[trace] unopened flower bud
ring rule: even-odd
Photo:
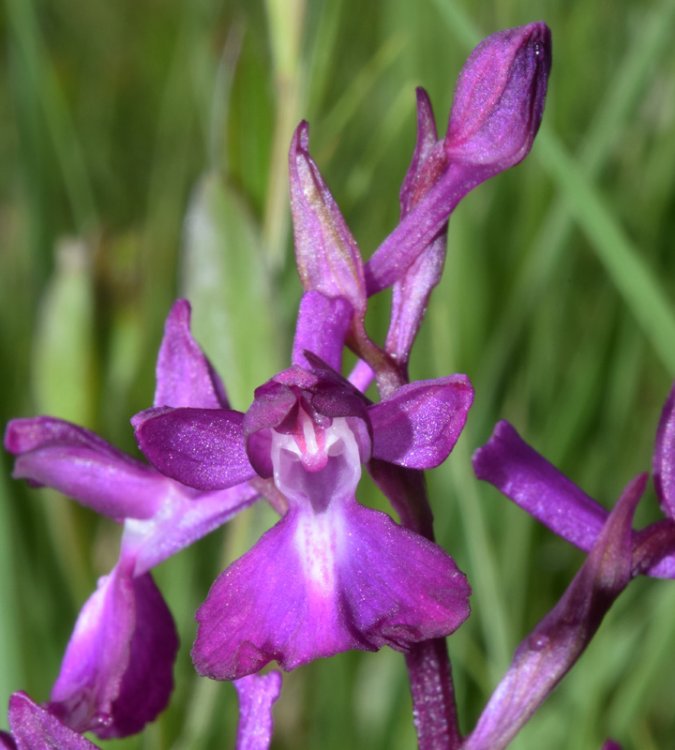
[[[456,89],[445,142],[446,152],[451,162],[487,167],[496,173],[519,163],[528,154],[541,121],[551,63],[551,33],[542,21],[523,26],[498,32],[483,40],[471,54],[460,74]]]
[[[364,315],[366,303],[365,286],[360,251],[337,205],[308,150],[308,124],[303,121],[298,127],[292,140],[289,156],[289,169],[292,212],[297,266],[303,286],[308,291],[318,291],[328,297],[343,297],[349,301],[355,311]]]

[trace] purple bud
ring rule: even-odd
[[[337,205],[308,150],[309,125],[303,121],[298,127],[292,139],[289,156],[289,168],[292,216],[293,220],[297,267],[304,288],[308,291],[318,291],[328,297],[342,297],[348,300],[356,312],[364,314],[366,304],[365,285],[360,251],[343,218]]]
[[[402,279],[410,268],[443,229],[449,217],[461,199],[480,183],[521,161],[529,151],[541,121],[551,62],[551,33],[545,24],[538,22],[493,34],[478,45],[469,58],[459,77],[447,134],[443,143],[445,154],[442,159],[434,148],[424,147],[430,155],[420,164],[413,160],[413,171],[404,182],[404,218],[366,263],[364,270],[368,296],[372,295]]]
[[[511,167],[521,161],[528,153],[541,122],[551,62],[551,37],[549,28],[541,21],[523,26],[498,32],[483,40],[472,53],[459,76],[445,141],[446,152],[451,162],[483,166],[495,173]]]

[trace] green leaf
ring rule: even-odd
[[[55,270],[42,298],[33,351],[33,385],[37,411],[47,413],[82,424],[91,425],[94,398],[93,377],[93,314],[94,310],[91,272],[89,265],[89,251],[85,244],[76,240],[64,240],[57,246]]]
[[[242,409],[251,403],[253,390],[281,368],[284,361],[279,339],[280,311],[273,298],[262,250],[259,229],[245,206],[232,189],[225,185],[215,173],[207,173],[199,182],[188,210],[183,253],[182,292],[193,304],[193,332],[223,377],[233,406]]]

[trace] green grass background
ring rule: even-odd
[[[464,730],[469,730],[518,642],[558,598],[584,558],[471,475],[470,456],[499,418],[509,418],[528,440],[608,507],[633,475],[649,468],[657,416],[675,374],[675,1],[617,0],[610,2],[507,0],[390,0],[380,3],[309,0],[119,0],[4,1],[0,78],[0,417],[54,414],[84,424],[127,450],[135,450],[127,418],[151,403],[155,355],[169,304],[180,293],[193,301],[195,331],[223,374],[236,408],[247,408],[253,388],[286,364],[300,287],[294,272],[286,184],[286,148],[297,120],[309,119],[314,154],[366,257],[397,222],[397,192],[414,143],[414,86],[427,87],[443,130],[457,73],[475,41],[495,30],[542,18],[553,30],[554,60],[544,124],[528,160],[465,198],[451,220],[446,271],[413,354],[413,375],[426,378],[457,372],[470,374],[478,395],[464,435],[448,463],[431,474],[429,483],[440,539],[467,573],[474,589],[472,618],[450,641]],[[4,455],[0,486],[0,703],[18,688],[46,701],[77,611],[117,555],[118,528],[48,490],[31,491],[10,479],[11,461]],[[638,750],[675,746],[675,583],[639,580],[620,599],[582,660],[514,743],[513,748],[595,749],[609,735]],[[276,713],[275,748],[404,750],[415,745],[402,657],[394,653],[348,654],[288,674]],[[194,612],[221,567],[251,546],[271,517],[261,506],[160,567],[155,574],[173,610],[183,643],[176,669],[177,686],[169,710],[140,737],[102,744],[107,748],[194,750],[233,747],[237,716],[234,689],[195,677],[189,658]],[[380,338],[386,328],[387,299],[374,303],[369,329]],[[639,514],[642,523],[658,514],[651,489]],[[366,486],[363,501],[379,503]]]

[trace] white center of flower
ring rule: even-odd
[[[299,441],[296,436],[273,432],[271,455],[276,486],[288,499],[291,510],[297,513],[296,524],[295,545],[305,576],[319,592],[328,593],[334,590],[336,583],[336,566],[342,555],[347,539],[345,529],[345,504],[353,499],[361,473],[360,455],[355,437],[345,418],[335,418],[327,429],[318,428],[308,416],[302,424],[302,437]]]

